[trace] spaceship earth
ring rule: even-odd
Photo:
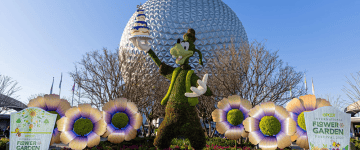
[[[145,9],[146,21],[150,30],[150,36],[154,37],[151,43],[151,48],[163,63],[175,67],[180,67],[175,62],[170,53],[170,49],[174,46],[178,38],[183,39],[183,34],[187,32],[188,28],[193,28],[196,32],[196,37],[195,48],[201,51],[203,58],[202,60],[204,65],[202,66],[198,63],[199,57],[196,52],[189,60],[189,64],[201,79],[203,74],[199,74],[201,70],[205,69],[205,71],[211,75],[210,68],[211,64],[207,61],[213,58],[216,52],[224,49],[224,44],[228,48],[231,44],[231,40],[233,41],[235,48],[240,47],[242,41],[249,43],[248,42],[247,34],[240,20],[230,7],[220,0],[149,0],[141,6]],[[136,8],[134,5],[134,13],[128,22],[123,32],[120,43],[119,51],[121,56],[121,51],[128,51],[135,57],[139,55],[147,55],[147,54],[137,49],[129,40],[130,34],[130,30],[133,26],[136,15]],[[149,61],[150,63],[146,66],[149,66],[151,73],[157,73],[158,68],[153,61]],[[151,60],[150,56],[147,56],[147,60]]]

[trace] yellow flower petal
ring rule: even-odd
[[[77,107],[73,107],[73,108],[68,109],[65,114],[65,116],[69,118],[69,119],[73,119],[78,118],[81,116],[80,111],[81,110]]]
[[[228,97],[228,101],[231,107],[234,108],[239,109],[240,108],[240,104],[241,100],[240,101],[240,96],[236,95],[233,95]]]
[[[262,106],[257,105],[251,109],[249,113],[248,113],[250,117],[257,118],[255,119],[261,120],[261,119],[265,114],[261,107]]]
[[[225,110],[230,108],[230,106],[229,102],[227,98],[224,98],[220,101],[219,101],[217,105],[218,109],[222,109]]]
[[[305,107],[304,109],[303,105],[299,99],[295,98],[293,98],[286,106],[286,110],[289,112],[293,112],[297,114],[299,114],[304,111],[305,111]]]
[[[110,133],[111,132],[107,131],[101,136],[105,138],[109,136],[107,135],[110,135]]]
[[[309,111],[316,109],[316,99],[315,95],[303,95],[305,96],[300,96],[299,98],[303,104],[303,105],[306,110],[311,110]]]
[[[82,117],[87,118],[89,118],[90,114],[93,115],[91,111],[92,111],[92,108],[90,104],[79,104],[78,107],[80,111]]]
[[[89,147],[93,147],[99,144],[100,142],[100,136],[93,132],[91,133],[87,136],[87,146]]]
[[[296,143],[299,147],[307,149],[309,149],[309,145],[308,141],[307,136],[301,136],[297,138]]]
[[[291,118],[289,117],[284,120],[286,121],[283,121],[281,125],[282,127],[282,129],[281,129],[286,135],[291,136],[295,134],[297,125],[296,126],[296,122]]]
[[[55,137],[54,134],[51,139],[50,144],[51,145],[54,143],[60,143],[61,142],[60,139],[60,134],[62,133],[58,133],[58,135],[57,133]]]
[[[230,127],[228,123],[225,121],[223,122],[216,122],[216,129],[220,134],[224,134]]]
[[[31,107],[36,107],[45,108],[46,107],[45,98],[40,96],[37,97],[37,98],[30,100],[29,104],[26,106]]]
[[[60,139],[62,143],[67,144],[75,138],[77,136],[72,132],[74,131],[62,131],[61,136],[60,134]]]
[[[279,106],[276,105],[275,108],[275,112],[274,116],[280,120],[281,121],[282,121],[289,117],[289,112],[285,110],[287,109],[283,108],[285,107]]]
[[[140,113],[137,113],[132,117],[136,118],[134,120],[136,121],[131,121],[131,124],[130,125],[135,129],[139,129],[142,124],[143,117],[142,116]]]
[[[99,112],[99,110],[95,108],[91,108],[90,111],[91,109],[91,116],[90,114],[89,118],[93,123],[98,122],[101,118],[102,120],[102,114],[100,110]]]
[[[138,111],[138,109],[135,103],[133,102],[127,102],[127,109],[131,111],[130,112],[133,114],[136,114]]]
[[[110,141],[112,143],[119,143],[123,142],[125,138],[125,133],[124,135],[123,131],[119,131],[121,132],[115,132],[111,133],[108,137],[108,141]]]
[[[259,129],[259,120],[255,119],[257,118],[247,117],[249,118],[246,118],[243,122],[244,127],[246,132],[251,132],[258,131]]]
[[[126,109],[127,105],[127,99],[125,98],[119,98],[114,100],[116,101],[114,102],[116,107],[118,108],[118,111],[124,111]]]
[[[59,95],[51,94],[50,95],[46,95],[44,96],[46,105],[49,111],[50,110],[56,110],[58,106],[60,103],[60,97]]]
[[[280,131],[282,133],[278,134],[277,134],[276,138],[277,142],[277,147],[281,148],[279,149],[284,149],[286,147],[291,146],[292,141],[291,140],[290,136],[286,135],[284,132]]]
[[[227,120],[225,119],[227,118],[223,117],[227,115],[225,114],[226,112],[221,109],[215,109],[212,113],[212,117],[214,122],[222,122]]]
[[[330,102],[324,99],[319,98],[317,99],[316,100],[316,108],[318,108],[326,106],[331,106]]]
[[[107,124],[106,123],[103,119],[101,119],[94,124],[93,132],[94,132],[98,135],[100,136],[104,134],[106,131]]]
[[[266,137],[260,141],[259,146],[262,150],[275,150],[277,147],[277,142],[275,137]]]
[[[69,144],[69,147],[72,149],[84,149],[87,145],[87,138],[85,137],[76,137],[76,138],[72,140]]]
[[[71,108],[70,104],[67,100],[61,99],[58,107],[57,110],[61,116],[64,116],[66,111]]]
[[[248,110],[249,110],[253,107],[252,106],[249,100],[245,99],[241,99],[241,103],[240,101],[241,106],[247,109]]]
[[[265,138],[263,134],[262,134],[260,130],[256,130],[258,131],[250,132],[248,136],[249,137],[249,141],[253,144],[255,145],[259,143],[260,143],[260,141],[264,138]]]
[[[59,131],[71,131],[73,128],[73,120],[70,120],[70,119],[66,117],[63,117],[59,119],[56,123],[57,123],[57,127]]]
[[[225,137],[226,137],[231,140],[236,140],[240,138],[241,137],[241,133],[245,131],[243,130],[238,129],[241,127],[234,126],[232,127],[225,132]]]
[[[129,141],[135,138],[137,133],[136,129],[135,129],[130,126],[131,127],[127,127],[130,128],[126,130],[129,130],[128,134],[125,135],[125,140],[128,141]]]
[[[105,103],[102,109],[104,111],[110,113],[114,110],[115,104],[116,103],[112,100],[108,101],[110,102]]]
[[[268,116],[273,116],[275,112],[275,103],[273,102],[266,102],[264,103],[263,103],[260,105],[262,109],[263,110],[265,115]]]

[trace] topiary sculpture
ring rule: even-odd
[[[203,94],[210,97],[212,93],[206,85],[208,74],[205,75],[202,81],[200,79],[191,68],[189,64],[189,59],[196,51],[200,56],[199,62],[202,66],[202,56],[200,51],[196,49],[194,43],[196,39],[195,36],[195,30],[190,28],[183,36],[184,40],[182,41],[178,38],[176,45],[170,49],[170,54],[176,59],[175,63],[180,65],[180,67],[174,68],[161,62],[152,50],[151,50],[149,45],[142,44],[139,39],[135,45],[141,50],[147,52],[159,68],[160,74],[164,76],[171,81],[170,86],[166,95],[161,102],[161,105],[166,105],[166,112],[165,117],[158,129],[154,144],[159,149],[169,148],[171,140],[179,136],[183,136],[189,139],[192,147],[196,149],[203,149],[206,145],[206,140],[195,106],[199,102],[197,97]],[[198,86],[198,88],[192,87],[190,86]]]

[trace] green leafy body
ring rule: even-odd
[[[199,52],[195,48],[194,41],[190,41],[195,38],[195,33],[190,35],[189,30],[184,36],[185,42],[189,42],[189,48],[187,52],[178,42],[172,49],[171,47],[170,53],[176,57],[182,56],[184,58],[181,60],[176,60],[176,63],[181,65],[180,67],[176,68],[169,66],[164,63],[162,63],[151,49],[147,52],[153,60],[160,69],[159,71],[161,75],[162,75],[171,81],[170,86],[168,92],[164,98],[161,102],[162,105],[166,105],[165,113],[165,117],[163,121],[159,127],[157,131],[157,135],[154,141],[154,145],[159,149],[169,148],[171,140],[180,136],[184,136],[189,139],[192,147],[196,149],[203,149],[206,145],[206,141],[204,132],[200,123],[200,119],[197,114],[195,106],[198,102],[197,97],[193,98],[189,98],[185,96],[185,93],[191,93],[190,88],[191,86],[198,87],[197,80],[201,79],[191,70],[190,64],[188,66],[189,57],[191,57],[195,51]],[[207,90],[204,95],[207,96],[211,96],[212,94],[211,90],[207,86]],[[194,36],[189,38],[188,36]]]
[[[114,126],[120,129],[124,127],[128,124],[129,120],[128,116],[124,113],[121,112],[114,114],[111,121]]]
[[[90,119],[85,118],[81,118],[77,120],[76,120],[74,124],[74,127],[73,128],[75,133],[82,136],[88,133],[93,130],[93,124]]]
[[[244,118],[243,113],[238,109],[234,109],[230,110],[227,114],[227,119],[229,123],[235,126],[239,125],[240,124],[241,124]]]
[[[271,136],[275,135],[280,132],[281,128],[281,124],[278,119],[273,116],[264,116],[260,121],[259,126],[261,130],[261,132],[265,135]]]
[[[297,120],[299,127],[306,131],[306,127],[304,115],[305,114],[303,113],[308,111],[304,111],[301,113],[300,114],[298,117],[298,120]]]
[[[58,115],[57,116],[55,124],[54,129],[57,128],[57,121],[62,117],[55,111],[47,111],[50,113]]]

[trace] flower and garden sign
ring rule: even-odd
[[[52,136],[53,130],[57,116],[57,115],[48,112],[40,108],[35,107],[31,107],[21,111],[12,113],[10,117],[10,149],[13,150],[34,149],[35,150],[48,150],[50,142]]]
[[[304,115],[310,150],[314,149],[315,150],[319,149],[342,150],[350,150],[350,121],[351,117],[350,114],[343,113],[334,107],[330,106],[325,106],[327,107],[322,107],[311,112],[305,112]]]

